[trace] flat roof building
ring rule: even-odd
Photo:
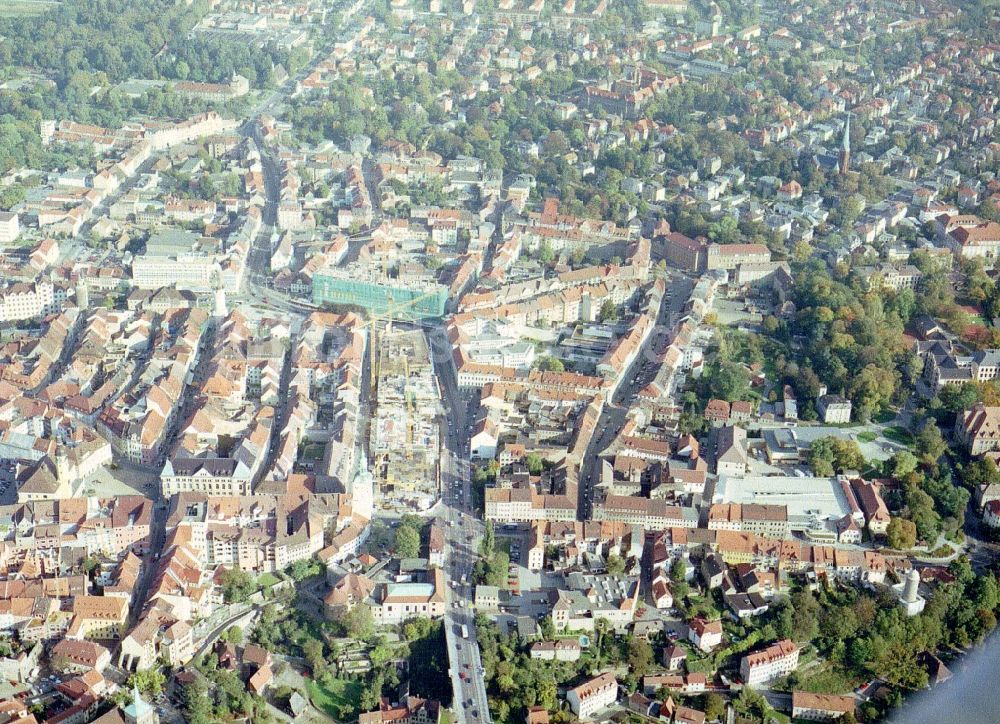
[[[806,531],[816,520],[841,519],[846,516],[859,517],[863,523],[863,516],[847,481],[837,477],[756,476],[721,476],[718,482],[712,503],[737,503],[745,506],[753,504],[786,507],[789,528],[793,531]]]

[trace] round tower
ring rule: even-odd
[[[913,569],[908,572],[905,578],[902,598],[905,603],[912,603],[916,601],[918,592],[918,588],[920,580],[920,575],[917,570]]]
[[[89,295],[89,288],[85,279],[80,276],[77,280],[75,290],[77,307],[81,310],[85,310],[89,308],[90,304]]]

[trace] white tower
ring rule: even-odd
[[[907,616],[915,616],[924,610],[926,600],[919,593],[920,574],[917,570],[911,569],[903,578],[903,582],[893,587],[899,598],[899,603],[905,611]]]
[[[89,294],[89,288],[86,281],[83,277],[78,277],[75,290],[77,306],[82,311],[88,309],[90,305]]]
[[[918,588],[920,580],[920,576],[918,570],[911,570],[906,576],[904,583],[902,598],[905,603],[912,603],[916,601],[918,592]]]
[[[217,318],[222,319],[228,316],[228,309],[225,290],[224,286],[221,281],[220,277],[216,274],[215,279],[215,290],[213,316]]]

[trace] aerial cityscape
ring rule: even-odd
[[[994,723],[1000,585],[1000,0],[3,0],[0,4],[0,724],[314,723],[361,724],[783,724],[809,721]]]

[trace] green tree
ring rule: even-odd
[[[823,477],[833,475],[835,471],[835,456],[832,443],[832,437],[816,439],[810,446],[807,455],[806,460],[815,475]]]
[[[807,457],[807,461],[816,475],[828,476],[838,472],[863,468],[865,463],[863,455],[857,442],[833,436],[827,436],[816,440],[811,444]]]
[[[212,700],[209,695],[207,683],[204,677],[196,674],[191,683],[182,685],[181,698],[188,721],[194,724],[206,724],[212,720]]]
[[[897,517],[892,517],[886,531],[888,545],[892,548],[898,550],[909,550],[915,546],[917,538],[917,532],[915,524],[912,521]]]
[[[618,319],[618,309],[614,302],[610,299],[606,299],[602,304],[599,313],[599,322],[604,323]]]
[[[555,627],[551,617],[551,615],[546,615],[539,621],[540,630],[543,638],[549,640],[554,638],[556,633]]]
[[[412,558],[418,556],[420,551],[420,535],[418,531],[409,526],[403,526],[401,525],[396,532],[395,541],[395,548],[397,557],[402,558]]]
[[[374,632],[375,628],[373,615],[371,609],[367,604],[361,603],[357,603],[344,613],[340,620],[344,626],[348,636],[357,640],[366,641],[370,639]]]
[[[495,535],[495,529],[492,521],[488,520],[484,527],[484,535],[479,547],[480,555],[485,558],[492,558],[496,552]]]
[[[639,679],[647,673],[654,660],[654,655],[653,650],[649,643],[641,638],[631,637],[628,642],[628,649],[627,660],[630,674]]]
[[[905,689],[916,690],[923,688],[927,685],[928,677],[927,671],[920,663],[918,659],[919,650],[912,641],[906,640],[886,639],[880,636],[881,640],[874,646],[875,658],[870,664],[870,669],[891,684]]]
[[[878,366],[874,364],[868,364],[857,374],[851,378],[849,388],[849,395],[852,401],[857,408],[857,416],[860,421],[867,422],[876,412],[889,404],[895,392],[897,383],[897,373],[893,370]]]
[[[163,690],[166,683],[166,677],[164,673],[158,669],[152,668],[136,671],[128,678],[127,687],[130,689],[136,686],[142,694],[154,697],[158,696]]]
[[[982,458],[968,462],[962,470],[962,481],[969,489],[974,489],[981,485],[1000,481],[1000,471],[992,460],[988,458]]]
[[[971,382],[967,382],[960,385],[946,385],[938,394],[942,407],[949,412],[953,414],[969,409],[982,399],[982,391],[977,385]]]
[[[528,470],[532,475],[539,475],[543,470],[543,458],[538,454],[533,452],[527,454],[525,457],[525,463]]]
[[[244,637],[243,630],[239,627],[234,625],[227,629],[221,636],[222,640],[230,643],[238,645],[243,643]]]
[[[24,200],[25,196],[25,189],[20,183],[14,183],[8,186],[0,187],[0,210],[9,211]]]
[[[621,557],[616,554],[612,554],[608,556],[606,563],[607,573],[614,575],[619,575],[624,573],[625,569],[625,562]]]
[[[313,673],[313,678],[320,678],[326,670],[327,662],[324,653],[324,647],[322,642],[314,638],[309,638],[302,644],[303,656]]]
[[[254,581],[250,574],[238,568],[225,569],[221,577],[221,585],[225,602],[228,603],[239,603],[246,602],[255,589]]]
[[[917,433],[915,437],[915,446],[920,459],[926,464],[934,464],[946,451],[948,446],[936,424],[932,420],[927,420]]]
[[[722,360],[715,368],[710,370],[708,381],[711,397],[729,401],[743,400],[748,396],[750,384],[749,373],[742,364]]]
[[[292,563],[287,570],[288,574],[296,581],[300,581],[313,576],[321,575],[323,571],[321,564],[316,559],[301,559]]]
[[[88,556],[83,559],[82,565],[83,571],[88,575],[92,574],[100,565],[100,560],[97,558]]]
[[[818,633],[818,616],[821,609],[820,604],[811,592],[807,590],[799,590],[792,594],[791,603],[793,610],[793,637],[795,641],[804,643],[812,641]]]
[[[919,462],[913,454],[904,450],[895,453],[887,462],[886,469],[889,475],[896,479],[900,479],[904,478],[916,470]]]
[[[680,583],[685,581],[687,568],[682,559],[678,558],[671,565],[669,573],[670,578],[673,583]]]
[[[562,372],[566,369],[563,363],[559,358],[551,356],[542,356],[535,359],[533,366],[540,371]]]
[[[702,695],[701,700],[701,708],[705,713],[707,721],[713,721],[717,720],[722,721],[726,711],[726,701],[722,696],[713,692]]]
[[[734,700],[733,705],[735,710],[738,715],[754,721],[766,721],[770,710],[766,700],[760,693],[748,687],[744,687],[741,691],[739,696]]]

